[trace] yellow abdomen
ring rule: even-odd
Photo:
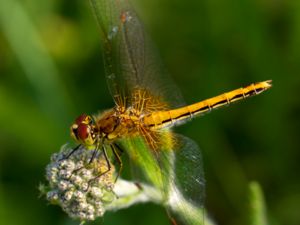
[[[267,80],[269,81],[265,81],[251,84],[251,85],[231,91],[203,101],[183,107],[171,110],[165,111],[161,111],[155,112],[144,117],[143,120],[144,125],[149,127],[152,129],[158,129],[175,125],[176,124],[184,122],[188,119],[190,119],[195,116],[201,115],[212,110],[229,104],[236,101],[252,96],[259,94],[271,87],[271,80]]]

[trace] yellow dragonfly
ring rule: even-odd
[[[174,224],[195,224],[190,218],[177,218],[175,210],[187,212],[191,209],[182,203],[182,197],[197,208],[203,208],[204,188],[204,179],[200,151],[197,146],[192,140],[174,133],[170,128],[186,122],[193,118],[204,114],[212,110],[263,92],[271,87],[271,80],[256,83],[189,105],[185,105],[180,93],[170,79],[155,53],[154,48],[145,32],[142,24],[130,4],[125,0],[90,0],[91,4],[100,27],[103,46],[106,77],[109,88],[114,101],[115,107],[95,116],[83,115],[79,116],[71,127],[71,135],[79,144],[83,145],[88,149],[94,149],[103,151],[109,170],[111,162],[107,152],[110,151],[120,165],[119,174],[123,166],[120,155],[123,151],[127,152],[132,163],[135,176],[138,181],[151,183],[160,188],[164,194],[165,204]],[[146,170],[156,171],[155,176]],[[171,189],[176,196],[170,194]]]

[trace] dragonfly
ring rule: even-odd
[[[174,132],[172,128],[211,111],[229,104],[261,93],[271,87],[271,80],[254,83],[190,105],[185,104],[181,94],[163,66],[149,37],[146,33],[143,25],[130,3],[125,0],[90,0],[91,5],[100,29],[104,59],[106,80],[115,104],[113,108],[95,116],[84,114],[80,115],[71,126],[71,135],[79,144],[84,146],[88,149],[95,149],[100,151],[104,154],[109,170],[111,161],[108,151],[114,156],[120,167],[117,177],[120,175],[123,165],[121,158],[121,152],[127,152],[133,167],[133,174],[138,181],[151,183],[158,187],[163,194],[166,204],[167,211],[174,224],[196,224],[190,218],[178,218],[173,211],[187,212],[191,209],[181,202],[185,198],[194,208],[203,208],[205,183],[201,158],[201,153],[196,143],[190,139]],[[147,170],[156,171],[154,175]],[[174,194],[170,194],[170,189]]]

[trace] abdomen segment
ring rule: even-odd
[[[271,80],[265,81],[252,84],[243,88],[236,89],[232,91],[222,94],[212,98],[207,99],[203,101],[183,107],[171,110],[165,111],[161,111],[155,112],[144,117],[143,121],[145,125],[153,129],[158,129],[175,125],[176,124],[184,122],[189,119],[195,116],[201,115],[210,111],[240,100],[247,98],[251,96],[257,95],[270,88],[271,86]]]

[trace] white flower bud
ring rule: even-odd
[[[56,190],[52,190],[54,191],[49,191],[47,194],[47,199],[52,202],[58,201],[59,198],[58,193]]]
[[[64,195],[64,199],[67,201],[70,201],[72,197],[74,192],[72,191],[66,191]]]
[[[60,180],[58,183],[58,188],[63,191],[67,190],[70,186],[70,182],[69,182],[65,180]]]
[[[113,191],[114,181],[114,169],[113,164],[110,171],[102,175],[103,171],[107,170],[107,164],[104,158],[100,154],[96,156],[92,163],[89,162],[94,152],[86,149],[84,147],[80,147],[71,155],[69,155],[72,150],[64,146],[60,153],[55,153],[51,158],[51,162],[46,168],[46,177],[49,183],[48,187],[51,190],[47,192],[47,199],[53,203],[59,204],[62,208],[70,217],[84,221],[87,220],[93,220],[103,215],[105,211],[105,206],[116,199],[116,197]],[[66,156],[70,156],[67,159]]]

